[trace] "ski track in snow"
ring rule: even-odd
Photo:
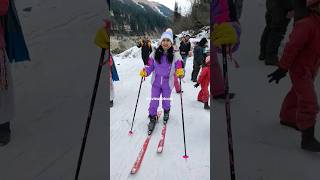
[[[128,136],[134,112],[135,105],[138,94],[140,79],[139,72],[143,66],[142,59],[136,58],[123,58],[120,56],[114,56],[115,61],[120,79],[120,81],[114,83],[115,93],[114,107],[111,108],[111,117],[110,128],[111,134],[110,138],[111,162],[110,176],[112,180],[136,180],[149,179],[158,180],[162,179],[179,180],[196,180],[200,179],[205,180],[210,179],[210,112],[203,109],[203,104],[195,100],[200,89],[193,87],[194,83],[190,81],[191,75],[193,58],[188,58],[187,63],[185,79],[186,83],[182,83],[185,126],[188,160],[186,161],[182,158],[184,151],[180,102],[180,95],[175,92],[173,88],[171,96],[172,97],[170,116],[167,126],[165,145],[162,154],[157,154],[157,146],[160,139],[163,119],[163,113],[161,116],[155,128],[139,171],[135,175],[131,175],[130,171],[147,135],[148,113],[149,101],[151,90],[151,86],[150,82],[151,76],[146,78],[142,85],[133,130],[133,136]],[[160,103],[158,110],[163,110]],[[141,53],[139,50],[132,53]]]

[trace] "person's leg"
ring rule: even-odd
[[[8,63],[3,49],[0,49],[0,64],[2,64],[1,71],[1,73],[5,73],[0,75],[3,80],[5,80],[1,82],[3,83],[7,82],[7,86],[1,86],[0,91],[0,145],[6,145],[10,140],[10,132],[11,134],[10,126],[10,122],[13,121],[14,115],[14,102],[13,87],[13,83],[10,68],[10,64]]]
[[[169,86],[163,86],[162,93],[162,107],[164,111],[164,115],[163,119],[165,124],[169,119],[169,114],[171,106],[170,107],[171,98],[170,100],[171,96],[171,88],[170,90]]]
[[[159,104],[159,99],[161,91],[161,88],[154,85],[153,85],[151,89],[151,98],[149,108],[149,116],[155,116],[157,115],[157,111]]]
[[[202,86],[200,90],[201,91],[199,91],[197,99],[199,102],[203,102],[203,91]]]
[[[282,104],[281,110],[280,113],[280,122],[281,124],[289,126],[298,130],[296,119],[297,109],[297,96],[293,88],[291,88],[291,89],[286,96]]]
[[[265,61],[266,65],[276,65],[278,62],[278,50],[281,43],[286,33],[287,27],[290,21],[291,20],[287,18],[287,15],[288,11],[282,8],[278,5],[274,5],[270,13],[271,13],[270,31],[269,34],[266,46],[266,52]]]
[[[162,90],[162,99],[163,97],[162,102],[162,108],[165,110],[170,110],[171,106],[170,104],[171,100],[170,97],[171,99],[171,92],[170,88],[165,88],[163,89]]]
[[[184,69],[185,69],[187,60],[187,56],[185,55],[182,56],[183,64]]]
[[[203,100],[205,103],[209,101],[209,93],[208,88],[209,84],[205,84],[202,88],[203,92]]]
[[[193,78],[195,77],[194,73],[195,74],[196,65],[194,60],[193,62],[193,69],[191,75],[191,81],[195,81],[197,79]]]
[[[303,130],[311,127],[315,125],[316,121],[317,114],[319,110],[319,106],[317,101],[317,97],[314,85],[314,81],[312,79],[308,79],[304,78],[295,79],[293,83],[293,87],[297,96],[297,108],[296,119],[299,129]]]
[[[215,51],[213,55],[215,55],[211,58],[212,60],[212,65],[211,63],[213,74],[214,75],[209,78],[212,78],[212,87],[213,95],[215,96],[224,95],[224,81],[220,64],[219,63],[218,57],[216,51]]]
[[[148,65],[148,58],[144,57],[143,58],[144,65]]]
[[[113,105],[114,95],[114,87],[113,82],[111,76],[110,77],[110,107],[114,106]]]
[[[270,29],[271,16],[269,11],[268,13],[268,9],[265,15],[266,26],[265,27],[262,35],[260,41],[260,51],[259,60],[265,60],[266,52],[266,46],[269,35]]]
[[[319,111],[319,106],[317,101],[317,97],[314,85],[314,81],[313,76],[306,72],[299,75],[295,74],[296,75],[293,79],[292,77],[293,87],[297,96],[297,112],[296,114],[297,124],[302,133],[301,134],[302,138],[301,143],[301,147],[302,149],[314,152],[320,152],[320,143],[315,137],[315,126],[317,114]]]
[[[174,76],[174,83],[175,89],[177,93],[181,93],[181,89],[178,78],[177,77],[175,73]]]
[[[194,67],[193,72],[194,70],[192,80],[195,82],[197,82],[198,75],[200,71],[200,69],[201,69],[199,64],[195,64]]]

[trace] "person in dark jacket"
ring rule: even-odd
[[[294,9],[294,0],[267,0],[266,3],[267,11],[265,15],[266,22],[266,26],[261,37],[260,46],[260,52],[259,59],[264,60],[266,65],[277,65],[278,61],[278,51],[280,44],[283,39],[287,29],[290,19],[287,14]]]
[[[205,56],[205,52],[204,52],[206,44],[207,44],[207,40],[206,38],[202,38],[197,44],[194,48],[193,52],[194,56],[193,65],[193,70],[191,79],[193,82],[197,82],[197,77],[198,75],[202,64],[204,64]]]
[[[306,5],[306,0],[295,0],[294,9],[294,22],[295,22],[303,18],[308,15],[308,9]]]
[[[151,41],[146,37],[143,38],[145,39],[140,39],[140,40],[137,45],[138,48],[142,47],[141,48],[141,54],[143,61],[144,65],[148,65],[149,54],[150,55],[152,51]]]
[[[181,58],[182,56],[183,62],[183,66],[185,69],[186,63],[186,61],[189,54],[189,52],[191,49],[191,43],[188,41],[186,36],[184,36],[183,38],[182,36],[182,41],[180,43],[180,47],[179,47]]]

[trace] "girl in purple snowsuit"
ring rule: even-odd
[[[160,42],[160,46],[150,56],[148,65],[139,73],[143,78],[152,74],[151,85],[152,83],[151,95],[151,99],[149,109],[149,114],[150,122],[148,126],[149,134],[151,134],[154,128],[156,122],[157,116],[157,111],[159,104],[159,98],[162,102],[162,107],[164,110],[164,124],[168,121],[169,117],[170,105],[170,97],[172,89],[174,86],[174,75],[176,74],[178,78],[182,78],[184,76],[184,72],[182,66],[182,59],[178,52],[175,53],[173,49],[173,36],[171,32],[164,32],[161,37]],[[160,93],[163,97],[160,99]]]

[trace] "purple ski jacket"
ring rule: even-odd
[[[162,55],[161,60],[161,64],[157,63],[154,56],[154,51],[151,55],[150,53],[149,59],[148,66],[144,67],[146,68],[147,76],[149,76],[152,72],[151,84],[158,87],[169,86],[171,90],[172,89],[174,85],[174,75],[175,71],[179,68],[182,68],[182,59],[179,53],[177,52],[174,53],[174,56],[172,64],[169,63],[166,55]]]

